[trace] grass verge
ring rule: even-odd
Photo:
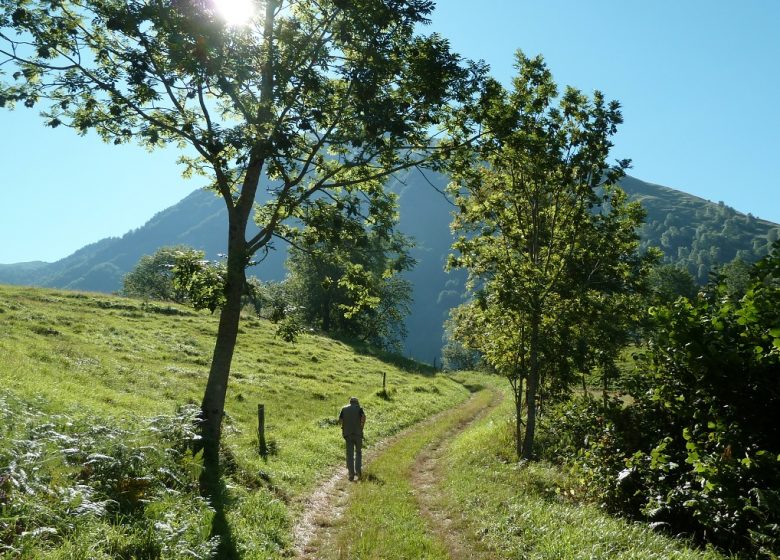
[[[610,517],[593,505],[581,503],[573,482],[557,468],[541,463],[517,464],[513,455],[512,398],[505,398],[503,405],[452,440],[441,468],[440,489],[444,505],[451,511],[462,512],[462,523],[469,539],[489,549],[493,558],[538,560],[549,559],[627,560],[632,559],[716,560],[725,558],[716,551],[697,549],[678,539],[669,538],[654,532],[646,525]]]

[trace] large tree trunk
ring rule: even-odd
[[[537,411],[536,400],[536,395],[538,391],[539,375],[538,350],[539,342],[540,314],[534,310],[531,314],[530,350],[529,365],[529,372],[526,390],[526,396],[527,418],[525,436],[522,452],[521,459],[530,460],[533,458],[533,446],[535,434],[536,415]]]
[[[247,219],[234,211],[230,217],[226,288],[226,302],[221,310],[217,336],[208,379],[201,406],[203,423],[202,430],[204,452],[208,461],[218,463],[218,455],[222,421],[231,364],[237,338],[240,317],[242,296],[245,284],[246,250],[245,232]]]

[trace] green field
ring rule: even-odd
[[[446,375],[399,357],[373,356],[345,344],[308,333],[292,344],[275,337],[275,326],[247,315],[243,320],[228,395],[224,428],[222,492],[212,504],[199,496],[200,456],[192,456],[189,445],[196,436],[193,421],[206,379],[217,317],[184,307],[95,294],[0,286],[0,559],[290,558],[295,555],[293,528],[303,512],[306,497],[341,465],[343,444],[335,417],[349,396],[358,396],[367,413],[366,441],[370,447],[388,440],[372,454],[362,484],[341,483],[346,501],[344,515],[314,539],[312,558],[548,558],[722,558],[714,551],[702,551],[653,532],[646,526],[616,519],[585,503],[576,482],[549,464],[517,464],[512,451],[512,400],[505,380],[481,374]],[[420,482],[414,473],[426,456],[434,477],[421,514]],[[265,404],[268,456],[258,454],[257,404]],[[452,525],[449,530],[432,522],[431,510]],[[382,375],[387,375],[388,393],[382,393]],[[436,413],[435,422],[419,423]]]
[[[1,468],[10,463],[16,474],[0,482],[0,542],[9,557],[19,554],[26,558],[137,557],[188,557],[186,551],[206,539],[218,523],[227,525],[231,549],[244,558],[281,558],[290,548],[290,527],[301,506],[300,500],[330,468],[341,463],[343,442],[334,417],[350,395],[358,396],[369,417],[365,435],[369,445],[466,398],[470,392],[460,384],[424,366],[398,359],[393,362],[360,353],[345,344],[315,335],[302,335],[294,345],[275,337],[274,325],[248,316],[243,321],[233,365],[224,426],[227,475],[224,511],[214,511],[201,502],[197,491],[198,464],[183,452],[172,458],[162,452],[188,424],[175,417],[183,405],[199,404],[205,384],[218,317],[179,306],[138,301],[104,295],[0,286],[0,405],[3,409]],[[257,404],[265,404],[268,457],[258,455]],[[174,471],[175,484],[157,484],[160,469]],[[166,525],[181,541],[176,549],[166,550],[172,538],[158,530]],[[101,510],[79,506],[111,499]],[[388,397],[381,394],[383,373],[387,375]],[[115,482],[107,485],[94,477],[108,477]],[[18,462],[18,453],[35,448]],[[17,481],[24,477],[29,483],[24,489]],[[95,473],[85,473],[85,461]]]

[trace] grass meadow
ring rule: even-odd
[[[199,465],[180,445],[190,437],[191,421],[205,384],[218,317],[184,307],[95,294],[5,286],[0,289],[0,554],[9,558],[201,558],[213,551],[217,532],[231,540],[224,549],[238,557],[252,559],[282,558],[289,554],[292,522],[300,512],[302,498],[330,468],[341,463],[343,443],[335,418],[349,396],[356,395],[367,412],[366,441],[369,446],[419,421],[466,399],[470,393],[462,384],[414,362],[359,353],[346,344],[311,334],[302,335],[294,345],[276,337],[273,324],[248,316],[242,322],[228,392],[224,430],[226,481],[224,503],[217,509],[199,499],[197,485]],[[257,404],[265,404],[268,456],[258,454]],[[388,394],[381,392],[383,374],[387,375]]]

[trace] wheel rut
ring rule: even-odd
[[[487,407],[481,409],[473,416],[462,419],[440,438],[430,443],[417,457],[411,471],[410,479],[421,514],[426,521],[432,533],[436,534],[447,549],[451,560],[479,560],[489,558],[484,551],[475,549],[473,541],[464,537],[465,523],[459,514],[446,509],[440,494],[442,475],[441,459],[446,452],[449,444],[455,437],[498,406],[504,397],[502,393],[494,390],[492,399]]]
[[[473,415],[461,420],[441,437],[431,442],[416,458],[410,472],[410,480],[421,515],[430,529],[446,546],[452,560],[480,559],[484,557],[462,538],[462,521],[459,516],[443,509],[436,482],[440,479],[439,460],[446,450],[449,441],[497,406],[504,396],[498,390],[493,390],[492,398],[488,406],[479,410]],[[292,529],[294,557],[303,560],[319,560],[318,554],[323,544],[332,541],[339,527],[339,522],[349,502],[350,489],[345,466],[340,466],[329,473],[315,489],[303,501],[303,513]],[[410,432],[436,422],[450,410],[445,410],[365,450],[363,454],[364,470],[381,451],[404,437]],[[473,396],[459,406],[464,406],[472,400]]]

